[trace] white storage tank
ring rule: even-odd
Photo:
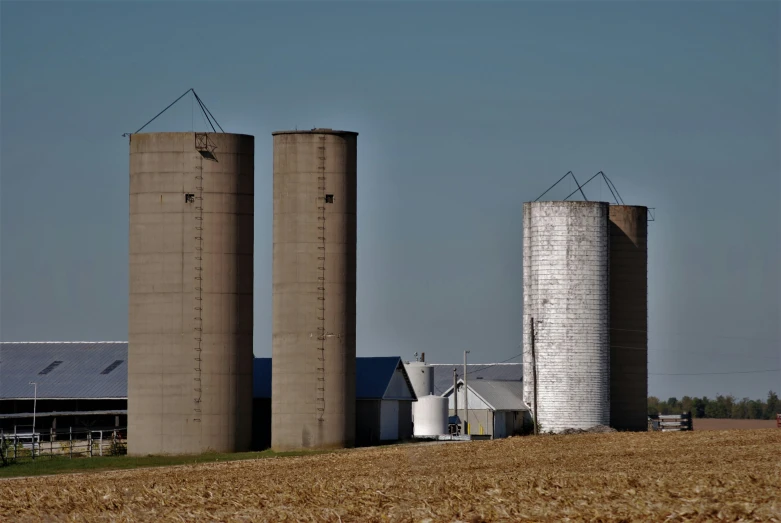
[[[523,260],[524,308],[523,312],[524,350],[524,399],[534,416],[536,396],[536,413],[541,430],[556,432],[569,428],[585,429],[610,423],[610,344],[609,271],[610,253],[609,205],[604,202],[551,201],[524,203],[524,247]],[[534,357],[532,353],[531,321],[533,317],[535,330]],[[534,369],[536,359],[536,395]]]
[[[448,399],[440,396],[432,395],[418,397],[415,410],[414,427],[413,432],[415,436],[434,436],[447,434],[448,430]]]

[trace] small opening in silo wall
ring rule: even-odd
[[[325,202],[328,203],[333,203],[334,197],[332,194],[327,194],[325,197]]]
[[[190,193],[186,193],[185,196],[185,202],[188,203],[193,203],[194,201],[194,194]]]

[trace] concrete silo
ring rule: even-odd
[[[611,403],[611,426],[619,430],[647,431],[647,425],[647,208],[642,206],[612,205],[610,209],[610,299],[611,379],[610,383]]]
[[[284,131],[274,133],[273,282],[272,407],[272,448],[279,450],[309,448],[336,448],[353,446],[355,439],[356,202],[357,190],[356,163],[357,133],[314,128],[310,131]]]
[[[246,135],[192,132],[135,134],[130,136],[128,441],[130,455],[199,453],[208,450],[228,452],[249,450],[251,435],[253,336],[253,289],[254,137]]]
[[[537,414],[540,430],[558,432],[568,428],[586,429],[598,425],[608,425],[610,420],[609,245],[609,204],[603,202],[554,201],[524,203],[524,265],[523,272],[524,294],[524,399]],[[534,321],[534,338],[531,326],[532,317]]]

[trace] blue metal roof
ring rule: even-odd
[[[411,391],[412,387],[403,365],[400,357],[360,357],[356,359],[356,399],[382,399],[395,372],[400,366]]]
[[[90,399],[127,397],[127,366],[128,342],[0,342],[0,399],[32,398],[34,389],[28,382],[38,382],[38,398],[77,398]],[[400,357],[357,357],[356,362],[356,395],[358,399],[379,399],[383,397],[397,369],[401,366],[401,371],[413,397],[414,393]],[[271,358],[255,358],[253,366],[253,397],[258,398],[271,398]]]
[[[395,372],[400,364],[411,392],[412,388],[401,361],[401,357],[357,357],[356,362],[356,399],[382,399]],[[255,358],[254,367],[253,394],[255,398],[271,398],[271,358]]]
[[[37,343],[3,342],[0,346],[0,398],[6,399],[19,398],[32,398],[34,394],[33,382],[37,383],[37,394],[40,399],[99,398],[127,398],[127,342],[41,342]]]

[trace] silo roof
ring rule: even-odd
[[[272,135],[295,134],[321,134],[344,135],[350,135],[357,136],[358,134],[357,132],[338,130],[327,128],[314,128],[310,130],[285,130],[272,132]]]

